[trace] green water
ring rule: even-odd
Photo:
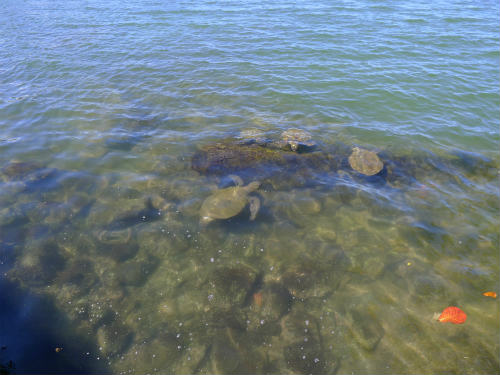
[[[266,373],[311,374],[499,374],[500,311],[498,299],[483,296],[484,291],[500,292],[499,218],[499,7],[497,3],[460,1],[430,3],[330,2],[267,3],[244,1],[221,3],[207,1],[162,3],[146,0],[130,6],[115,2],[5,2],[0,5],[0,226],[1,370],[10,373],[56,372],[161,374]],[[245,207],[236,215],[203,225],[199,213],[204,201],[223,189],[236,187],[234,174],[246,185],[258,180],[260,187],[236,200]],[[348,160],[355,147],[376,152],[385,167],[371,178],[355,171]],[[284,131],[295,128],[307,131],[312,140],[295,152],[281,141]],[[468,315],[465,324],[440,323],[435,316],[448,306],[458,306]],[[248,202],[257,198],[261,205],[253,221]],[[249,139],[244,134],[250,129],[260,134]]]

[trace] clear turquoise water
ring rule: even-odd
[[[255,373],[424,374],[445,373],[491,374],[499,372],[500,311],[498,300],[482,296],[483,291],[500,291],[499,212],[500,7],[496,1],[399,2],[247,1],[102,2],[7,0],[0,3],[0,236],[2,322],[0,362],[3,371],[12,359],[18,373],[53,371],[95,373]],[[302,154],[273,150],[272,159],[247,158],[235,166],[202,170],[192,161],[219,142],[243,151],[240,132],[257,128],[268,140],[279,140],[281,132],[291,128],[307,129],[316,143],[314,151]],[[229,174],[239,175],[246,184],[258,179],[262,186],[252,194],[262,202],[255,221],[249,221],[247,208],[238,216],[200,227],[199,210],[215,189],[231,185]],[[350,168],[346,159],[354,146],[376,151],[386,166],[383,175],[364,179]],[[433,315],[454,304],[468,313],[465,325],[437,322]]]

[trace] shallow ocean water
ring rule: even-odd
[[[500,290],[499,236],[500,102],[499,4],[493,1],[403,2],[392,4],[376,1],[309,2],[191,1],[121,3],[114,1],[5,1],[0,6],[0,224],[1,368],[5,372],[156,373],[193,373],[484,374],[499,373],[500,312],[498,299],[483,296],[483,292]],[[248,206],[232,218],[201,225],[199,211],[205,199],[219,189],[234,186],[234,174],[246,184],[259,180],[260,188],[248,195],[259,199],[261,208],[252,222]],[[355,146],[376,152],[385,166],[376,176],[366,177],[350,168],[348,158]],[[295,152],[276,147],[283,131],[296,127],[309,132],[316,146]],[[434,316],[448,306],[458,306],[468,314],[462,325],[438,322]],[[244,138],[250,128],[261,137]]]

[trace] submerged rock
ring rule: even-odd
[[[119,355],[127,350],[127,349],[132,342],[134,334],[130,328],[118,320],[115,320],[104,324],[98,328],[96,336],[98,345],[101,349],[102,355],[106,356],[115,355]]]
[[[155,257],[150,256],[144,259],[132,259],[120,264],[116,269],[116,273],[119,281],[123,284],[127,286],[140,286],[144,284],[156,269],[159,264],[159,260]]]
[[[89,259],[81,258],[77,258],[70,261],[67,267],[58,274],[57,281],[58,283],[65,284],[73,287],[76,295],[87,294],[97,282],[98,278],[94,270],[94,265]]]
[[[279,148],[263,147],[256,144],[246,144],[226,142],[207,145],[193,155],[191,165],[193,169],[204,175],[226,175],[236,173],[243,178],[249,180],[258,180],[276,190],[288,189],[299,186],[313,186],[321,184],[323,174],[335,172],[341,164],[341,158],[334,154],[322,151],[306,153],[295,153],[283,151]]]
[[[144,137],[140,135],[127,134],[123,135],[117,136],[110,138],[105,139],[105,145],[110,149],[122,151],[129,151],[139,143]]]
[[[98,237],[99,241],[99,245],[97,249],[98,254],[107,256],[119,262],[129,259],[135,256],[139,250],[139,246],[137,242],[132,239],[132,231],[130,227],[124,230],[114,230],[110,231],[106,230],[99,233]]]
[[[269,321],[277,321],[289,312],[292,306],[292,296],[288,290],[282,285],[278,283],[268,283],[261,290],[253,295],[253,303],[255,307],[255,310],[260,318]]]
[[[225,374],[249,374],[262,373],[263,369],[266,364],[266,359],[263,354],[254,348],[248,340],[245,333],[234,329],[226,328],[217,331],[214,337],[214,341],[212,346],[211,359],[211,369],[208,373]]]
[[[296,260],[295,264],[287,269],[280,277],[281,282],[288,288],[294,297],[302,299],[313,297],[322,297],[332,294],[338,287],[342,279],[348,260],[342,251],[330,248],[314,250],[311,255],[305,255]]]
[[[259,169],[271,166],[279,166],[285,164],[285,159],[282,153],[278,150],[273,150],[261,147],[256,144],[245,145],[234,143],[216,143],[205,146],[192,157],[192,168],[197,171],[204,174],[225,174],[248,169]]]
[[[26,178],[26,176],[38,170],[42,169],[42,167],[39,163],[33,162],[28,162],[12,161],[4,166],[4,167],[0,169],[0,172],[10,180],[20,180]]]
[[[18,280],[23,284],[32,287],[42,287],[47,285],[54,281],[58,275],[65,267],[67,261],[62,250],[55,241],[48,241],[32,249],[26,249],[25,254],[19,259],[17,264],[13,269],[8,272],[9,276]]]
[[[322,328],[317,318],[305,311],[305,305],[285,317],[282,322],[282,333],[279,340],[283,343],[283,355],[286,365],[290,370],[303,374],[331,374],[335,373],[339,366],[340,360],[338,356],[335,352],[336,348],[332,347],[325,348],[323,343]]]
[[[278,283],[272,282],[267,284],[260,290],[252,294],[248,313],[247,330],[253,331],[260,330],[265,335],[279,335],[281,330],[277,322],[291,310],[293,301],[292,296],[288,290],[282,285]]]
[[[242,361],[242,356],[236,344],[230,335],[226,334],[221,335],[220,332],[216,337],[213,345],[212,354],[213,373],[218,374],[229,374],[234,373]],[[224,329],[225,333],[228,329]]]
[[[467,174],[483,176],[489,178],[498,178],[499,171],[499,165],[489,158],[477,153],[460,150],[456,150],[452,152],[452,156],[451,163],[455,166],[464,170]]]
[[[209,278],[209,282],[211,287],[209,290],[211,297],[211,306],[217,309],[230,309],[233,307],[243,307],[247,297],[255,283],[257,278],[257,273],[251,267],[239,264],[235,266],[226,266],[218,268],[214,272]]]
[[[170,368],[171,373],[176,374],[193,374],[198,373],[208,359],[210,346],[204,343],[196,342],[191,342],[188,348],[184,351],[182,355]]]
[[[361,347],[368,351],[374,350],[379,342],[383,337],[385,332],[378,320],[368,309],[360,307],[349,310],[348,314],[351,318],[351,324],[350,328],[352,334]]]
[[[144,208],[136,211],[131,211],[124,213],[113,219],[110,223],[105,226],[105,231],[118,231],[123,230],[142,223],[155,221],[161,218],[161,213],[159,209],[153,206],[153,202],[152,198],[147,198]],[[106,233],[98,235],[106,238]]]

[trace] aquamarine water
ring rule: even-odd
[[[54,372],[164,374],[258,373],[419,374],[499,374],[500,300],[482,295],[489,291],[500,292],[499,218],[500,122],[500,7],[497,1],[382,2],[378,1],[170,1],[20,1],[4,0],[0,5],[0,317],[1,373]],[[233,184],[239,175],[244,185],[259,180],[260,188],[242,199],[258,198],[261,207],[253,221],[247,204],[240,214],[202,226],[199,213],[205,198]],[[372,178],[354,171],[348,158],[356,147],[377,153],[385,168]],[[309,132],[313,146],[295,152],[281,142],[282,132],[295,128]],[[435,317],[447,306],[458,306],[468,315],[465,324],[440,323]]]

